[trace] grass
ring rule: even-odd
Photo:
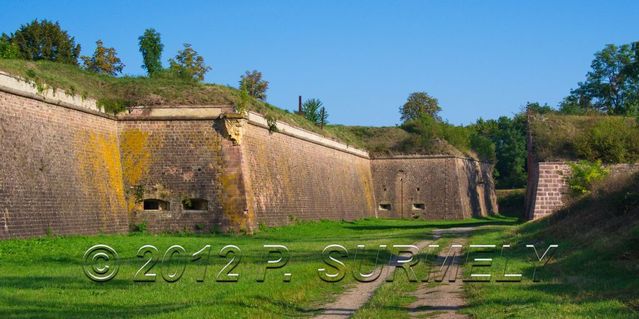
[[[468,239],[468,244],[496,244],[490,271],[493,277],[490,282],[481,283],[465,282],[464,287],[468,304],[461,312],[477,318],[639,318],[639,308],[639,227],[639,175],[613,177],[597,185],[591,194],[574,199],[566,208],[544,219],[519,225],[488,225],[475,230]],[[407,306],[416,299],[412,295],[418,285],[403,280],[382,285],[365,307],[356,312],[356,318],[408,318]],[[539,254],[543,254],[549,245],[558,243],[559,247],[551,262],[537,270],[535,275],[540,281],[532,282],[534,267],[533,262],[534,251],[527,244],[534,244]],[[521,282],[497,282],[496,277],[505,274],[507,268],[507,273],[519,273],[523,275]],[[468,262],[463,270],[463,276],[467,277],[471,272]],[[512,246],[502,254],[501,247],[504,243]],[[518,196],[519,191],[508,191],[506,196]]]
[[[146,106],[163,105],[237,105],[240,101],[240,92],[235,88],[228,86],[197,82],[171,77],[157,77],[151,78],[139,76],[131,76],[115,77],[88,72],[76,66],[46,61],[29,61],[17,59],[0,59],[0,70],[16,75],[34,82],[39,89],[50,88],[62,90],[70,94],[95,99],[104,110],[110,113],[117,113],[127,106],[142,105]],[[338,129],[329,129],[323,130],[300,115],[285,110],[256,99],[250,98],[249,109],[287,123],[348,144],[361,147],[363,143],[352,135],[342,132]]]
[[[520,189],[497,189],[496,193],[500,214],[504,216],[515,217],[522,219],[524,218],[523,214],[525,209],[525,197],[526,191],[525,187]]]
[[[366,219],[353,222],[313,222],[284,227],[266,229],[254,236],[234,235],[148,235],[144,234],[53,237],[19,240],[8,240],[0,242],[0,318],[67,318],[106,317],[200,318],[205,317],[271,318],[309,316],[316,314],[319,306],[334,298],[347,286],[355,280],[350,275],[338,283],[327,283],[320,280],[316,269],[322,267],[321,252],[327,244],[340,244],[353,251],[357,244],[366,244],[372,248],[379,244],[408,244],[430,237],[431,230],[436,228],[499,223],[501,219],[472,219],[460,221],[423,221]],[[179,264],[156,265],[151,271],[157,273],[157,282],[133,282],[134,273],[144,264],[144,259],[136,257],[137,250],[146,243],[158,247],[161,256],[167,248],[176,244],[182,245],[188,254],[192,254],[207,245],[211,245],[211,255],[204,283],[197,283],[196,279],[204,273],[205,263],[187,261],[183,277],[176,283],[165,283],[160,273],[171,273],[179,270]],[[104,283],[91,282],[82,272],[84,250],[96,244],[107,244],[119,252],[120,266],[117,278]],[[263,244],[282,244],[289,248],[292,257],[285,268],[269,270],[265,282],[259,284],[256,280],[264,267]],[[228,244],[234,244],[241,248],[243,257],[234,272],[240,273],[239,281],[235,283],[216,282],[215,277],[227,261],[218,256],[219,249]],[[294,274],[290,283],[283,283],[282,278],[285,271]],[[372,258],[376,250],[371,250],[364,258]],[[352,261],[346,260],[347,267]]]
[[[446,140],[444,135],[438,136],[430,144],[416,143],[415,140],[419,135],[415,133],[411,133],[400,127],[375,127],[357,126],[329,125],[325,129],[343,140],[369,151],[372,156],[381,156],[413,154],[439,155],[443,154],[447,155],[476,157],[476,154],[467,150],[463,152],[453,146]]]
[[[637,120],[633,117],[602,115],[566,115],[554,114],[537,114],[531,118],[529,126],[533,139],[533,153],[538,161],[559,161],[585,159],[593,160],[601,159],[606,163],[626,162],[637,158],[639,151],[635,143],[629,142],[628,138],[632,141],[636,140],[637,134]],[[593,133],[593,129],[599,128],[605,134]],[[592,148],[599,148],[600,154],[593,152]]]
[[[109,113],[117,113],[129,106],[180,105],[238,105],[241,101],[240,93],[236,88],[229,86],[196,82],[164,75],[151,78],[139,76],[127,76],[117,77],[96,74],[83,70],[77,66],[46,61],[29,61],[17,59],[0,59],[0,70],[27,79],[35,84],[39,90],[50,88],[86,98],[94,98],[103,110]],[[374,127],[331,125],[321,128],[300,115],[253,98],[249,98],[248,109],[285,123],[296,126],[361,149],[366,149],[374,155],[410,154],[415,153],[464,155],[441,137],[426,149],[418,149],[406,142],[416,136],[398,127]]]
[[[420,285],[424,284],[430,287],[439,284],[431,279],[428,283],[414,282],[409,281],[402,271],[400,270],[394,281],[389,283],[385,283],[379,288],[375,292],[373,296],[365,305],[356,312],[353,318],[357,319],[372,318],[410,318],[410,314],[407,306],[417,299],[412,295]],[[448,249],[455,235],[445,234],[440,238],[431,242],[440,246],[438,249],[429,250],[424,248],[417,257],[421,260],[428,260],[433,261],[440,252],[440,251]],[[492,217],[487,219],[493,222],[488,223],[468,223],[458,224],[455,226],[474,226],[497,225],[514,225],[518,220],[514,218],[500,217]],[[417,278],[426,278],[430,272],[432,274],[436,266],[432,263],[429,267],[423,262],[421,262],[414,267]]]
[[[377,318],[410,318],[410,315],[406,307],[417,299],[412,295],[423,282],[410,282],[400,269],[393,282],[385,283],[379,288],[375,292],[373,296],[366,304],[366,305],[358,310],[353,317],[354,319]],[[450,238],[441,238],[432,242],[432,244],[440,245],[440,249],[430,251],[424,248],[418,257],[424,260],[434,260],[439,252],[450,244]],[[413,268],[418,279],[425,278],[431,270],[422,263]],[[431,281],[425,285],[433,286],[438,283]]]
[[[475,242],[507,243],[515,246],[509,266],[529,277],[533,267],[526,261],[532,250],[525,248],[525,244],[534,244],[538,247],[546,247],[550,244],[560,244],[556,259],[543,269],[541,282],[471,284],[465,285],[471,305],[464,311],[478,318],[639,318],[639,276],[639,218],[639,176],[612,178],[599,185],[592,194],[577,199],[565,209],[547,218],[513,228],[498,227],[475,233],[471,239]],[[502,269],[500,264],[493,269]]]

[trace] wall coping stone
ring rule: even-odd
[[[434,159],[438,158],[445,159],[449,159],[453,158],[457,159],[468,160],[482,163],[491,164],[490,162],[480,160],[470,157],[459,156],[446,154],[436,154],[428,155],[412,154],[410,155],[393,155],[377,156],[373,157],[373,160],[383,160],[406,159]]]
[[[370,159],[369,153],[363,150],[351,146],[344,143],[333,140],[316,133],[300,128],[296,127],[284,122],[277,121],[278,132],[273,134],[282,134],[294,137],[302,140],[348,153],[367,159]],[[255,126],[268,129],[268,124],[266,119],[261,114],[253,112],[248,112],[248,123]]]
[[[40,93],[35,84],[22,78],[0,71],[0,91],[24,97],[33,99],[51,104],[111,119],[115,119],[115,116],[105,113],[98,106],[96,100],[91,98],[83,99],[75,95],[67,94],[63,89],[57,89],[47,88]]]

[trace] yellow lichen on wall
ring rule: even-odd
[[[120,133],[120,149],[122,156],[122,166],[124,185],[129,190],[127,193],[127,211],[133,212],[140,199],[135,196],[136,188],[142,184],[144,178],[148,173],[153,162],[152,149],[159,149],[162,145],[162,138],[160,137],[138,129],[126,129]]]
[[[366,213],[373,211],[374,213],[375,208],[374,191],[372,185],[372,176],[369,168],[368,163],[364,163],[360,162],[361,163],[356,164],[357,169],[357,173],[359,177],[360,181],[360,185],[362,185],[364,195],[366,198],[367,209],[370,210]]]
[[[115,134],[102,134],[94,132],[84,131],[79,131],[74,138],[76,154],[78,174],[82,179],[82,183],[85,187],[83,191],[87,197],[96,197],[99,199],[100,207],[98,214],[103,228],[106,226],[110,219],[115,220],[116,215],[124,209],[126,204],[122,182],[123,181],[118,140]]]
[[[246,228],[247,216],[243,216],[245,213],[248,214],[248,212],[240,211],[243,206],[242,200],[244,195],[240,190],[238,186],[240,179],[240,175],[237,173],[224,173],[220,175],[219,181],[222,189],[219,199],[222,206],[223,213],[229,223],[230,228],[236,231],[243,230],[250,230]]]
[[[134,129],[122,131],[120,138],[122,157],[122,162],[124,173],[124,181],[129,186],[137,185],[143,176],[147,174],[150,165],[151,157],[148,147],[149,133]]]

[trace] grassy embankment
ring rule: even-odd
[[[240,93],[237,89],[230,86],[197,82],[171,77],[156,77],[152,78],[137,76],[129,76],[117,77],[96,74],[83,70],[76,66],[46,61],[30,61],[10,59],[0,59],[0,70],[19,76],[36,84],[37,88],[41,90],[47,88],[63,90],[68,93],[86,98],[94,98],[106,112],[116,112],[128,106],[142,105],[146,106],[161,105],[237,105],[240,100]],[[259,100],[250,98],[248,108],[259,113],[271,116],[276,119],[355,146],[363,147],[361,141],[355,136],[339,127],[322,129],[307,120],[302,116],[274,106]]]
[[[365,257],[372,262],[379,244],[408,244],[431,237],[433,228],[503,223],[504,219],[488,218],[457,221],[362,220],[353,222],[314,222],[264,230],[253,236],[231,235],[168,235],[148,235],[144,234],[54,237],[20,240],[8,240],[0,242],[0,318],[24,318],[151,317],[164,318],[243,317],[247,318],[264,317],[303,316],[315,314],[319,306],[335,297],[355,280],[349,275],[340,283],[325,283],[318,277],[317,269],[325,266],[321,261],[321,251],[328,244],[343,244],[353,254],[357,244],[364,244],[371,249]],[[207,245],[211,245],[209,266],[203,283],[195,282],[205,271],[203,260],[197,262],[187,261],[183,277],[175,283],[166,283],[160,274],[177,272],[180,264],[171,264],[165,270],[160,261],[150,271],[157,274],[156,282],[133,282],[134,275],[147,259],[136,257],[139,247],[151,243],[159,249],[159,260],[170,245],[181,244],[189,256]],[[84,252],[94,244],[108,244],[119,253],[121,266],[115,279],[104,283],[95,283],[86,278],[82,268]],[[288,247],[291,255],[289,264],[281,269],[269,270],[265,282],[259,284],[256,280],[265,265],[262,244],[282,244]],[[228,260],[218,256],[219,250],[230,243],[241,248],[243,256],[238,266],[232,271],[240,274],[239,283],[216,282],[216,276]],[[282,280],[285,271],[293,274],[291,282],[285,284]],[[354,266],[354,261],[343,259],[348,267]]]
[[[466,286],[471,305],[464,311],[479,318],[639,318],[639,217],[639,176],[612,179],[600,184],[592,194],[579,199],[563,210],[548,218],[511,229],[497,228],[476,233],[471,239],[475,243],[492,242],[510,244],[515,247],[509,266],[525,275],[521,283],[474,283]],[[532,255],[531,249],[524,248],[526,244],[534,244],[543,251],[550,244],[559,244],[559,249],[554,260],[539,273],[542,281],[537,283],[529,281],[533,268],[526,258]],[[503,260],[493,269],[503,269]]]
[[[494,259],[490,272],[493,277],[490,282],[465,282],[464,287],[470,305],[461,311],[478,318],[639,318],[639,229],[639,175],[607,180],[596,187],[592,194],[574,200],[567,208],[545,219],[516,226],[509,225],[483,227],[473,232],[467,244],[495,244],[498,248],[490,253]],[[383,284],[364,308],[356,314],[355,318],[409,318],[407,306],[416,299],[411,295],[416,286],[403,281]],[[534,244],[540,255],[552,244],[560,245],[551,262],[537,270],[538,282],[532,282],[534,252],[526,244]],[[505,273],[505,268],[510,273],[519,273],[523,275],[521,282],[496,282],[497,277]],[[511,245],[512,249],[504,251],[502,256],[501,247],[504,243]],[[467,276],[471,272],[466,263],[463,276]],[[485,272],[485,269],[477,268],[473,272]],[[440,284],[432,282],[428,285]]]
[[[129,106],[178,105],[237,105],[240,101],[240,92],[232,86],[196,82],[172,77],[136,77],[130,76],[116,77],[96,74],[83,70],[76,66],[45,61],[33,61],[0,59],[0,70],[16,75],[35,83],[38,89],[52,88],[83,97],[94,98],[105,111],[114,113]],[[462,155],[468,151],[461,152],[451,145],[441,136],[432,143],[428,143],[417,148],[410,142],[416,139],[416,134],[410,133],[399,127],[376,127],[329,125],[322,129],[302,116],[259,100],[249,98],[249,109],[279,121],[284,122],[377,154],[443,154]]]
[[[618,163],[635,162],[639,160],[639,119],[634,117],[602,115],[572,115],[550,114],[538,114],[531,117],[530,128],[533,140],[533,155],[540,161],[569,161],[585,159],[591,161],[600,160],[604,163]]]

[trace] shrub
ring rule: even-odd
[[[146,221],[144,221],[140,223],[134,225],[134,231],[144,234],[147,232],[148,226]]]
[[[267,112],[264,116],[267,122],[268,129],[270,134],[274,133],[279,132],[279,130],[277,126],[277,115],[273,112]]]
[[[244,90],[248,92],[249,95],[253,97],[264,101],[267,98],[265,93],[268,88],[269,82],[262,79],[262,73],[258,71],[254,70],[252,72],[246,71],[245,74],[241,76],[240,85],[240,90]]]
[[[401,120],[405,122],[411,120],[427,115],[436,119],[440,120],[438,113],[442,110],[438,103],[438,100],[425,92],[415,92],[410,94],[406,101],[400,108]]]
[[[302,112],[304,113],[304,117],[308,120],[316,124],[316,126],[319,122],[319,112],[322,107],[323,107],[323,104],[320,99],[312,98],[305,101],[302,106]]]
[[[639,129],[632,123],[623,118],[604,117],[596,123],[589,129],[579,135],[575,140],[575,149],[578,157],[587,159],[591,161],[600,160],[605,163],[614,163],[633,162],[638,158],[639,150]]]
[[[570,165],[572,173],[568,180],[569,187],[574,194],[579,195],[587,193],[590,191],[594,183],[603,179],[609,174],[608,169],[604,168],[600,160],[593,162],[583,160],[576,163],[571,163]]]
[[[77,61],[81,49],[80,45],[75,43],[75,39],[62,29],[57,22],[54,23],[47,20],[38,21],[37,19],[30,23],[22,26],[14,33],[9,38],[11,43],[18,47],[20,57],[29,60],[46,60],[77,65]]]
[[[441,123],[440,126],[441,126],[442,136],[447,142],[455,147],[461,151],[468,151],[470,148],[470,135],[471,131],[467,127],[461,126],[457,126],[446,123]]]
[[[180,77],[186,79],[192,79],[198,81],[204,80],[204,75],[212,68],[205,64],[203,57],[198,54],[188,43],[184,43],[184,50],[179,50],[175,58],[169,60],[171,71]]]
[[[92,57],[82,56],[81,58],[83,61],[85,69],[91,72],[110,75],[114,76],[122,72],[124,65],[118,57],[115,49],[113,48],[104,47],[103,42],[99,39],[96,43],[96,48]]]
[[[470,137],[470,147],[476,152],[480,159],[494,163],[496,160],[496,147],[492,140],[482,135],[474,133]]]
[[[0,36],[0,58],[5,59],[12,59],[19,58],[20,56],[20,52],[18,47],[17,44],[11,42],[10,38],[5,34],[2,34],[2,36]]]
[[[144,34],[138,38],[139,42],[139,49],[143,56],[144,63],[142,67],[147,70],[148,76],[153,76],[157,72],[162,70],[161,55],[164,47],[161,42],[161,38],[159,33],[155,29],[151,28],[145,30]]]
[[[239,99],[235,105],[235,112],[236,112],[243,115],[247,115],[249,110],[250,104],[250,98],[249,93],[245,90],[241,90],[239,95]]]

